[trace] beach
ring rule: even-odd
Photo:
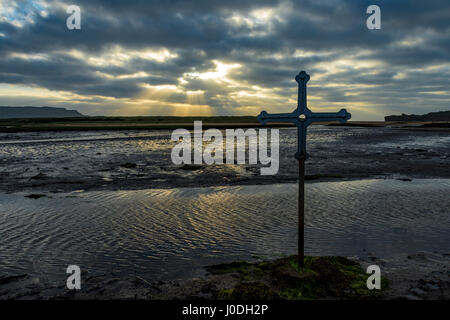
[[[52,192],[67,192],[77,190],[131,190],[158,188],[289,183],[297,181],[297,162],[293,156],[296,150],[296,128],[280,128],[280,168],[276,176],[264,176],[260,174],[260,165],[174,165],[171,160],[171,150],[176,143],[170,139],[172,131],[164,130],[64,131],[0,133],[0,190],[5,192],[38,190]],[[378,179],[450,178],[450,137],[448,129],[377,127],[347,127],[313,126],[309,129],[307,151],[310,156],[306,163],[306,180],[311,181],[325,181],[376,178]]]
[[[174,142],[170,140],[170,131],[113,131],[1,133],[0,211],[1,229],[0,299],[102,299],[159,299],[216,298],[224,279],[208,273],[204,267],[236,261],[263,262],[289,256],[296,252],[296,192],[295,128],[280,128],[280,170],[276,176],[261,176],[259,165],[173,165],[170,160],[170,152]],[[448,299],[449,271],[449,206],[447,194],[450,189],[450,135],[447,129],[313,126],[309,131],[308,150],[310,157],[306,163],[306,254],[313,256],[346,256],[364,267],[370,264],[379,264],[390,285],[383,298],[392,299]],[[85,282],[81,292],[72,292],[65,289],[66,267],[70,264],[80,264]]]

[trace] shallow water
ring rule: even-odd
[[[71,263],[95,274],[138,275],[150,280],[186,277],[202,274],[201,266],[240,259],[250,259],[254,256],[271,258],[296,252],[297,238],[296,184],[277,184],[273,185],[138,190],[134,191],[107,191],[58,193],[36,200],[24,198],[25,193],[0,194],[0,274],[32,273],[54,277],[65,277],[65,269]],[[450,252],[450,179],[420,179],[409,182],[394,180],[368,180],[306,184],[306,253],[316,255],[362,255],[364,249],[379,256],[423,250]]]

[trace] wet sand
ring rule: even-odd
[[[202,277],[183,280],[159,281],[150,282],[136,275],[130,275],[126,277],[118,277],[102,275],[93,275],[86,272],[82,273],[83,280],[81,290],[67,290],[64,282],[56,283],[44,277],[39,277],[23,274],[12,277],[0,277],[0,300],[10,299],[19,300],[102,300],[118,299],[127,300],[215,300],[223,289],[235,286],[239,283],[240,275],[234,273],[221,275],[211,274]],[[450,256],[429,252],[421,252],[413,255],[402,254],[381,259],[370,254],[363,258],[349,257],[349,259],[360,265],[363,269],[372,264],[380,265],[383,271],[382,276],[388,279],[388,287],[383,290],[377,299],[396,300],[450,300]]]
[[[0,133],[0,191],[8,192],[37,190],[55,192],[68,192],[76,190],[128,190],[156,188],[265,184],[297,182],[297,163],[293,155],[296,150],[296,130],[292,128],[280,128],[280,169],[276,176],[261,176],[259,165],[205,165],[185,166],[172,164],[170,153],[175,143],[170,140],[171,131],[54,132],[17,133]],[[427,178],[450,178],[450,129],[378,128],[358,128],[314,126],[309,130],[307,150],[311,157],[306,161],[307,181],[330,181],[369,178],[397,178],[404,179]]]
[[[78,201],[75,197],[91,192],[106,193],[124,190],[166,189],[200,187],[256,185],[265,185],[270,189],[274,183],[294,183],[297,179],[297,165],[293,155],[295,151],[295,129],[281,128],[280,133],[280,170],[277,176],[260,176],[259,166],[239,165],[195,166],[176,166],[170,162],[170,151],[174,143],[170,141],[170,131],[149,131],[0,133],[0,190],[5,197],[19,197],[17,203],[33,203],[40,208],[43,202],[53,201],[70,193],[65,202]],[[445,191],[434,192],[426,187],[419,191],[422,178],[441,179],[450,178],[450,130],[444,129],[371,127],[367,128],[329,127],[314,126],[308,134],[308,151],[311,156],[306,164],[307,183],[328,181],[335,182],[368,179],[388,179],[418,187],[416,199],[420,199],[424,206],[419,216],[404,218],[417,227],[404,229],[393,226],[395,231],[382,233],[403,236],[420,246],[407,246],[398,250],[390,250],[392,244],[402,244],[396,239],[382,242],[387,249],[373,252],[370,246],[359,251],[356,256],[351,250],[342,254],[354,257],[361,265],[380,264],[391,285],[384,298],[391,299],[449,299],[449,248],[444,237],[432,230],[429,236],[436,236],[437,242],[421,239],[407,234],[412,230],[424,232],[433,225],[428,219],[433,219],[435,213],[427,217],[429,200],[434,199],[443,219],[438,225],[445,226],[449,218],[448,206],[438,199],[445,199]],[[102,272],[84,271],[85,289],[77,293],[65,289],[65,281],[45,273],[50,270],[51,256],[44,258],[52,235],[30,237],[31,245],[22,252],[35,261],[36,271],[18,267],[27,264],[26,258],[10,264],[0,273],[0,299],[51,299],[55,298],[91,299],[116,298],[123,299],[212,298],[215,280],[200,272],[182,280],[175,276],[160,280],[143,276],[138,270],[128,271],[128,275],[108,271]],[[400,209],[407,211],[420,208],[406,198]],[[295,202],[288,208],[273,211],[295,214]],[[346,247],[338,241],[333,250],[316,254],[338,254],[334,249]],[[374,233],[355,229],[355,235],[369,236]],[[12,223],[6,232],[16,238],[11,232],[20,226]],[[118,237],[107,245],[122,247]],[[326,247],[331,241],[325,237],[317,243]],[[37,247],[43,256],[35,258],[31,254]],[[107,250],[112,257],[120,257],[120,252]],[[101,245],[101,239],[91,238],[92,244]],[[367,204],[354,209],[360,215]],[[121,222],[115,226],[129,227],[135,225]],[[2,252],[13,248],[4,242]],[[387,206],[384,210],[389,213],[395,205]],[[251,258],[230,255],[229,259]],[[33,226],[44,225],[40,218]],[[74,242],[69,241],[65,245],[69,250]],[[26,210],[21,208],[22,217],[27,217]],[[427,243],[438,245],[427,250]],[[157,265],[172,265],[168,260]],[[336,234],[343,242],[347,236]],[[141,234],[148,234],[149,229],[143,228]],[[330,229],[326,227],[322,231],[327,235]],[[357,196],[365,202],[370,198]],[[8,209],[1,211],[7,214],[13,212]],[[392,192],[406,191],[407,187]],[[62,239],[55,228],[57,239]],[[39,212],[33,209],[27,215]],[[272,253],[264,258],[273,259]],[[53,216],[57,223],[58,213]],[[337,226],[343,221],[336,219]],[[104,209],[112,210],[109,204]],[[287,253],[293,253],[294,246]],[[113,265],[120,267],[120,262]]]

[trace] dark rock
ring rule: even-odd
[[[200,291],[202,293],[217,293],[218,291],[218,290],[217,286],[213,283],[208,283],[203,286],[202,287]]]
[[[203,169],[206,167],[203,165],[187,164],[184,164],[180,169],[184,170],[193,171]]]
[[[37,199],[38,199],[42,197],[46,197],[46,195],[42,194],[32,194],[28,195],[24,196],[24,197],[36,200]]]
[[[38,174],[30,178],[31,179],[41,179],[46,178],[46,175],[41,172],[38,173]],[[39,171],[39,168],[38,169]]]
[[[414,294],[420,297],[424,296],[426,293],[426,292],[418,288],[412,288],[410,291]]]
[[[120,166],[125,168],[132,169],[132,168],[136,168],[137,164],[136,166],[136,163],[126,162],[128,163],[121,164]]]
[[[428,283],[424,285],[424,289],[427,290],[439,290],[440,288],[439,286],[435,284]]]
[[[23,278],[27,276],[27,274],[20,274],[22,275],[8,276],[4,276],[0,277],[0,285],[2,285],[18,280]]]

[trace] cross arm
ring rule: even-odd
[[[310,123],[313,122],[322,122],[339,121],[342,123],[348,122],[346,121],[351,118],[351,114],[346,111],[345,109],[341,109],[339,112],[331,113],[312,113],[312,112],[308,115],[308,119]]]
[[[294,113],[285,113],[273,114],[269,114],[265,111],[263,111],[258,115],[257,120],[263,125],[264,125],[268,122],[290,122],[296,124],[298,121],[298,116]]]

